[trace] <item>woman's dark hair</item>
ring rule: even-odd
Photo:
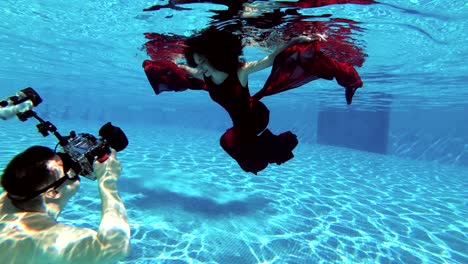
[[[46,186],[55,180],[54,174],[47,166],[47,162],[52,159],[53,159],[56,154],[53,150],[47,147],[39,146],[33,146],[13,158],[5,168],[1,180],[1,185],[7,193],[19,196],[26,196]]]
[[[209,63],[218,70],[228,73],[233,73],[237,71],[241,63],[243,63],[240,58],[242,54],[242,42],[241,37],[225,30],[221,30],[214,27],[210,27],[199,34],[185,40],[186,47],[184,50],[185,57],[189,66],[193,67],[197,66],[193,57],[194,53],[197,53],[206,57]]]

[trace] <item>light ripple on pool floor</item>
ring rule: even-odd
[[[131,127],[126,129],[131,145],[118,155],[125,167],[119,183],[122,197],[127,207],[132,230],[132,250],[130,256],[121,263],[326,263],[334,262],[385,263],[395,262],[410,263],[468,263],[467,241],[468,226],[466,168],[441,166],[435,163],[418,162],[327,146],[298,144],[294,159],[281,166],[273,165],[256,175],[244,173],[218,145],[219,133],[191,129],[162,127],[144,128]],[[96,228],[100,218],[100,206],[97,188],[94,182],[83,180],[80,192],[71,203],[72,207],[64,213],[61,220],[71,224]],[[3,166],[20,147],[24,148],[37,142],[41,137],[12,134],[2,129],[2,152],[0,160]]]

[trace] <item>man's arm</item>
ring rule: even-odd
[[[130,235],[130,228],[128,222],[126,210],[124,205],[118,193],[117,186],[117,180],[120,175],[121,169],[120,163],[116,158],[116,151],[112,149],[111,155],[109,157],[104,163],[94,162],[94,169],[98,180],[99,188],[102,204],[102,217],[98,232],[98,238],[104,247],[100,254],[103,259],[111,259],[116,258],[120,259],[124,257],[129,253]]]
[[[63,249],[56,254],[66,263],[114,263],[126,257],[129,253],[130,235],[130,230],[125,207],[119,196],[116,183],[121,171],[121,167],[120,162],[115,158],[116,152],[112,149],[112,153],[106,161],[102,163],[94,162],[94,172],[98,180],[102,206],[102,213],[101,220],[98,231],[61,225],[56,231],[59,232],[58,236],[55,242],[55,248]]]

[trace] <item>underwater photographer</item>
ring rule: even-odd
[[[126,257],[129,253],[130,233],[126,210],[117,189],[117,181],[121,173],[122,165],[115,155],[127,146],[128,141],[122,130],[108,122],[100,128],[98,137],[85,133],[78,134],[73,131],[67,136],[62,136],[51,122],[42,120],[32,108],[40,104],[43,99],[31,88],[26,88],[3,101],[1,109],[8,108],[8,119],[15,115],[23,122],[33,117],[39,121],[37,128],[42,135],[47,136],[50,132],[57,137],[58,142],[55,150],[45,146],[32,146],[12,158],[3,171],[0,181],[4,191],[0,196],[0,263],[114,263]],[[79,189],[81,177],[97,181],[101,200],[101,220],[97,230],[63,224],[56,221],[59,215]],[[13,111],[18,105],[23,105]]]

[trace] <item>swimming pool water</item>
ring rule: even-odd
[[[302,144],[295,152],[296,158],[281,166],[274,166],[256,175],[244,173],[211,139],[218,136],[211,131],[160,126],[146,127],[123,127],[131,140],[129,147],[118,155],[124,167],[118,186],[127,208],[132,230],[132,254],[121,263],[387,263],[466,263],[466,249],[467,184],[464,177],[468,172],[468,168],[439,165],[432,162],[421,162],[328,146]],[[69,224],[93,228],[98,225],[100,217],[100,201],[95,182],[83,180],[79,193],[70,203],[71,207],[63,213],[59,220]],[[1,156],[2,163],[18,149],[35,143],[41,136],[31,137],[32,129],[26,129],[18,135],[22,140],[5,148]],[[9,134],[2,130],[2,139]],[[151,148],[146,142],[151,137]]]

